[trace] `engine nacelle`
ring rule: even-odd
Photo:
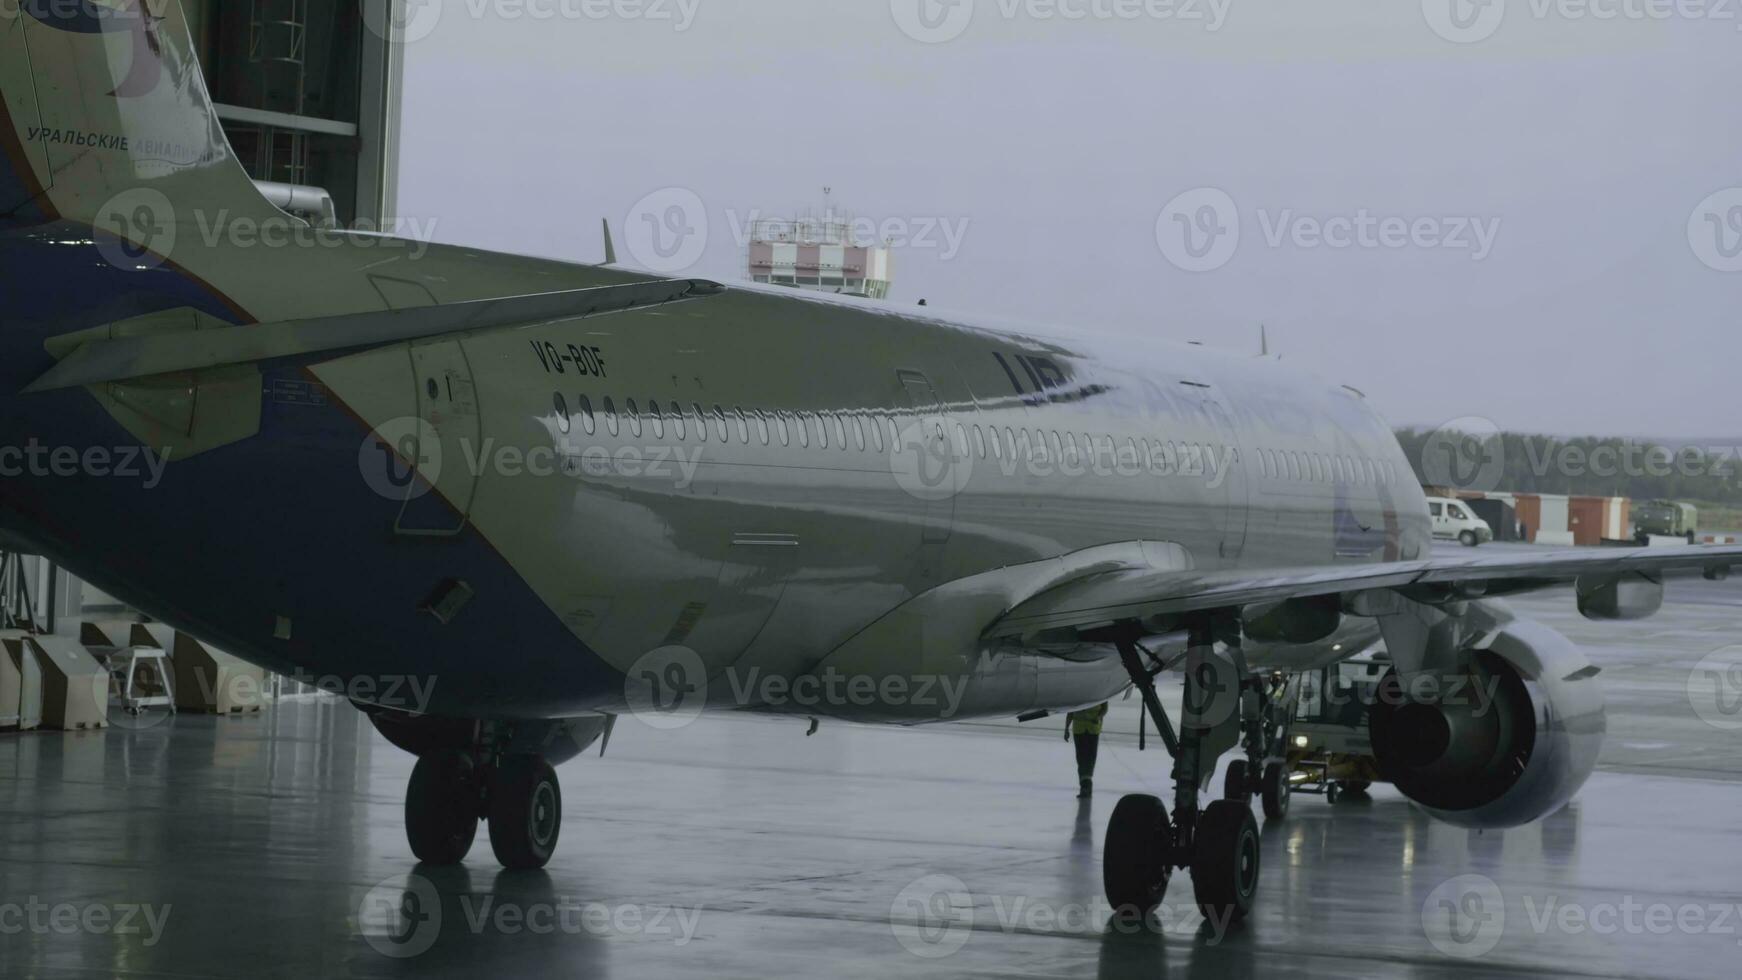
[[[1442,821],[1473,828],[1505,828],[1533,822],[1560,809],[1578,792],[1594,769],[1606,730],[1604,699],[1597,669],[1567,637],[1537,622],[1516,619],[1499,603],[1471,603],[1471,635],[1483,637],[1483,647],[1475,654],[1473,674],[1447,683],[1403,686],[1394,670],[1385,677],[1369,714],[1372,743],[1381,774],[1406,796]]]

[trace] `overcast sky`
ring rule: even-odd
[[[743,278],[742,228],[751,217],[822,211],[826,185],[836,206],[901,237],[892,302],[977,311],[1099,332],[1159,336],[1256,351],[1260,322],[1289,362],[1362,389],[1392,422],[1431,424],[1475,414],[1507,428],[1574,434],[1720,435],[1733,431],[1742,348],[1742,4],[1731,0],[1568,0],[1174,0],[642,0],[486,0],[447,0],[410,22],[400,212],[442,240],[596,263],[599,218],[611,217],[626,264],[728,280]]]

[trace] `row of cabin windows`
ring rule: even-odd
[[[666,438],[668,428],[674,438],[686,441],[692,432],[699,441],[752,443],[752,433],[761,445],[812,447],[884,451],[891,447],[901,448],[902,435],[894,419],[888,415],[773,412],[691,403],[687,411],[680,403],[649,398],[644,409],[633,397],[624,401],[621,413],[613,397],[606,396],[596,414],[590,396],[581,394],[574,413],[560,392],[553,397],[559,430],[569,433],[577,417],[584,434],[595,435],[602,429],[611,436]],[[1177,441],[1125,439],[1119,444],[1110,436],[1065,431],[955,424],[954,439],[956,454],[984,459],[1093,461],[1111,466],[1140,466],[1151,471],[1212,474],[1221,466],[1217,446]],[[1228,462],[1239,461],[1235,450]]]
[[[1258,453],[1263,475],[1270,478],[1312,483],[1330,484],[1339,483],[1368,486],[1396,483],[1397,473],[1393,464],[1366,458],[1282,450],[1260,449]]]

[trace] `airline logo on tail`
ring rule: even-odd
[[[110,94],[118,98],[136,98],[149,94],[157,88],[163,73],[161,41],[157,32],[157,23],[162,20],[168,0],[20,0],[19,8],[37,21],[55,29],[80,34],[128,33],[132,39],[133,57],[129,73]]]

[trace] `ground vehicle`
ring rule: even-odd
[[[1632,511],[1635,535],[1641,544],[1648,543],[1650,536],[1685,537],[1690,544],[1695,543],[1698,512],[1693,505],[1666,500],[1654,500],[1635,504]]]
[[[1329,803],[1337,803],[1345,793],[1362,793],[1381,780],[1368,729],[1368,710],[1391,663],[1387,656],[1369,653],[1348,661],[1302,674],[1294,718],[1287,735],[1286,766],[1291,792],[1323,793]]]
[[[1452,498],[1428,497],[1427,501],[1431,520],[1432,532],[1435,538],[1455,539],[1467,547],[1475,547],[1493,540],[1493,531],[1466,503]]]

